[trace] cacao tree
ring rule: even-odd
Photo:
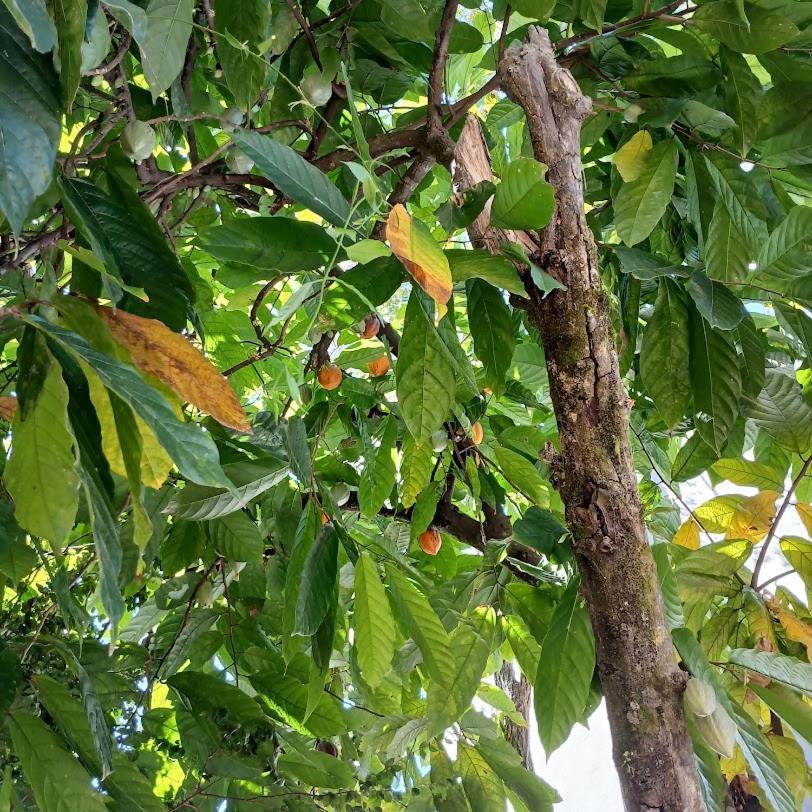
[[[605,700],[624,805],[631,810],[800,810],[809,797],[812,736],[812,370],[812,4],[790,0],[512,0],[4,0],[0,6],[0,420],[5,452],[0,463],[0,810],[472,810],[545,810],[568,800],[534,773],[527,729],[532,713],[547,757]]]

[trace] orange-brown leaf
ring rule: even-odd
[[[437,304],[439,315],[443,315],[452,292],[452,278],[447,259],[441,248],[423,223],[412,219],[402,204],[397,204],[391,210],[387,220],[386,236],[392,251],[405,266],[418,283]]]
[[[11,396],[0,396],[0,419],[2,419],[10,422],[16,413],[18,405],[17,397]]]
[[[135,365],[145,373],[155,377],[175,391],[181,397],[226,426],[239,431],[250,432],[250,426],[241,405],[228,381],[197,348],[182,336],[172,331],[160,321],[139,317],[119,309],[99,306],[96,309],[107,325],[114,339],[128,350]]]

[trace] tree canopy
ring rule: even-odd
[[[812,746],[812,204],[812,3],[789,0],[512,0],[142,0],[2,0],[0,14],[0,423],[6,453],[0,461],[0,811],[341,809],[545,810],[561,799],[528,765],[526,683],[532,684],[539,737],[548,757],[594,712],[620,663],[608,661],[589,577],[620,553],[611,483],[596,472],[588,495],[563,473],[574,447],[563,425],[591,417],[587,399],[565,403],[561,393],[584,382],[625,421],[622,432],[606,424],[603,449],[624,459],[627,422],[637,485],[629,522],[642,510],[645,532],[662,598],[648,595],[662,629],[619,609],[613,634],[663,647],[688,680],[685,715],[704,805],[712,812],[758,802],[774,812],[799,810],[812,788],[804,747]],[[648,686],[612,719],[618,771],[630,783],[644,772],[621,746],[620,716],[644,734],[666,724],[650,710]],[[566,302],[578,301],[580,278],[597,296],[578,306],[590,335],[606,309],[609,344],[564,346]],[[541,65],[549,106],[533,106],[516,88]],[[607,352],[609,377],[622,377],[628,400],[601,389]],[[568,251],[578,243],[595,262],[584,278]],[[700,477],[716,490],[699,504],[684,485]],[[553,162],[549,127],[560,127],[561,153]],[[575,462],[588,472],[593,450],[583,445]],[[765,576],[764,561],[781,556],[783,569]],[[795,573],[806,595],[781,585]]]

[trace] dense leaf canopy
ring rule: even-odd
[[[630,427],[640,494],[678,658],[708,689],[716,723],[687,710],[708,810],[755,796],[775,812],[798,809],[812,786],[802,746],[812,745],[812,368],[812,3],[790,1],[500,0],[333,0],[2,0],[0,15],[0,424],[7,452],[0,462],[0,809],[85,812],[103,810],[323,809],[516,810],[551,810],[558,793],[525,768],[506,731],[526,723],[502,664],[533,683],[541,745],[551,754],[601,701],[593,632],[579,592],[572,539],[546,462],[558,436],[541,341],[525,312],[529,289],[567,296],[567,273],[551,274],[531,237],[554,218],[555,192],[533,152],[525,112],[500,89],[499,60],[536,24],[547,28],[557,56],[593,103],[581,133],[584,196],[631,406]],[[463,126],[482,131],[494,178],[461,189],[452,158]],[[506,240],[489,251],[468,233],[484,217]],[[716,491],[704,504],[684,485],[700,477]],[[781,586],[792,573],[807,595]]]

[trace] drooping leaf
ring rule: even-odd
[[[514,349],[514,335],[510,312],[504,300],[495,287],[482,280],[472,280],[466,283],[469,324],[477,357],[483,364],[485,371],[485,385],[492,389],[497,395],[501,394]]]
[[[668,139],[657,144],[648,152],[643,165],[636,179],[623,184],[614,201],[615,219],[618,235],[629,246],[635,245],[647,237],[663,215],[670,201],[675,181],[677,164],[677,147],[675,141]]]
[[[365,681],[374,689],[380,683],[390,666],[394,652],[395,626],[384,588],[380,578],[376,564],[368,554],[362,552],[357,561],[355,567],[355,589],[354,620],[356,653],[361,671]]]
[[[387,220],[386,235],[393,253],[397,256],[418,283],[435,302],[440,316],[444,314],[446,305],[451,296],[452,285],[451,274],[447,258],[424,224],[418,220],[412,219],[402,205],[398,204],[392,208]]]
[[[707,320],[711,327],[723,330],[732,330],[741,322],[745,314],[744,307],[740,299],[721,283],[715,282],[700,272],[695,272],[686,283],[686,288],[703,318]]]
[[[554,189],[545,179],[547,167],[531,158],[516,158],[509,163],[505,169],[502,179],[495,192],[491,210],[491,225],[497,228],[524,230],[532,230],[544,228],[551,220],[555,204]]]
[[[577,581],[574,581],[562,598],[554,613],[542,645],[538,672],[534,684],[534,703],[540,738],[548,757],[566,740],[574,723],[581,718],[586,704],[595,663],[595,646],[590,619],[580,600]]]
[[[209,533],[211,541],[215,548],[219,552],[229,561],[243,562],[258,561],[261,557],[263,550],[262,538],[258,526],[243,512],[237,511],[213,520],[209,525]]]
[[[744,667],[759,674],[780,682],[804,693],[808,696],[812,695],[812,665],[779,653],[763,651],[752,649],[734,649],[729,652],[728,658],[730,662]]]
[[[801,388],[792,375],[780,370],[768,370],[764,388],[756,399],[748,401],[745,407],[745,414],[771,436],[783,447],[796,453],[804,454],[808,448],[812,437],[812,413],[803,396]]]
[[[398,397],[403,420],[416,441],[428,440],[433,432],[442,424],[452,403],[455,389],[454,361],[423,307],[417,293],[413,292],[408,303],[395,373]]]
[[[351,215],[349,204],[333,183],[318,169],[310,164],[295,150],[268,137],[254,132],[239,132],[234,134],[235,142],[255,163],[258,170],[273,183],[282,193],[316,213],[334,225],[342,227],[349,221]]]
[[[715,205],[705,244],[705,259],[707,275],[710,279],[728,283],[741,281],[746,278],[752,257],[746,243],[736,227],[723,201],[719,200]]]
[[[46,191],[52,178],[61,131],[56,77],[49,58],[33,51],[24,34],[17,26],[4,4],[0,9],[0,67],[3,77],[0,83],[5,101],[0,110],[0,134],[3,146],[0,156],[0,210],[7,219],[15,234],[19,233],[35,199]],[[37,27],[40,42],[44,35],[41,22]]]
[[[359,506],[363,515],[372,516],[378,513],[384,502],[391,493],[396,481],[396,465],[395,460],[396,454],[397,422],[392,418],[388,418],[381,433],[378,446],[370,451],[366,464],[361,476],[358,496]]]
[[[192,31],[192,19],[194,8],[194,0],[150,0],[146,8],[146,30],[140,38],[133,32],[134,37],[138,43],[143,71],[154,100],[160,96],[180,74],[183,67],[187,44]]]
[[[317,537],[304,562],[296,605],[296,619],[294,632],[298,635],[306,636],[315,634],[325,617],[333,600],[337,567],[338,535],[332,526],[327,525],[322,533]]]

